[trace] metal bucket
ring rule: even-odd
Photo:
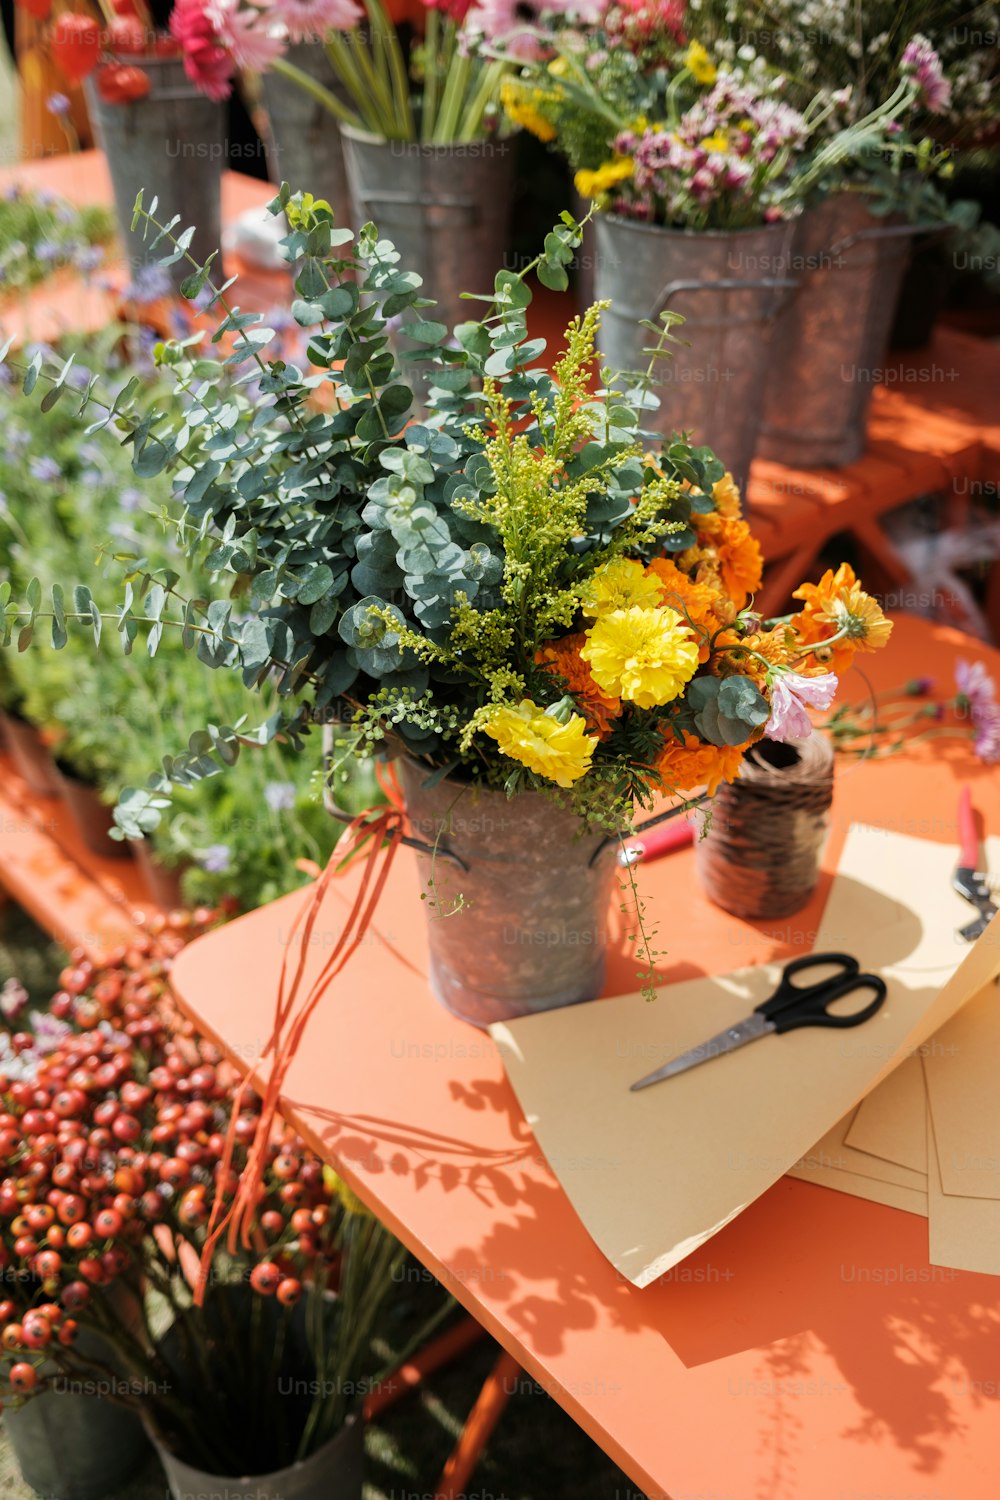
[[[388,140],[348,126],[340,126],[354,225],[372,221],[399,252],[401,270],[418,272],[423,281],[421,295],[434,299],[438,308],[427,314],[450,327],[473,316],[469,303],[460,300],[460,292],[488,292],[503,262],[512,194],[514,155],[512,143],[504,139],[439,146]]]
[[[797,468],[847,465],[862,457],[866,444],[866,420],[873,389],[880,378],[901,283],[909,257],[915,226],[874,218],[861,195],[840,192],[804,214],[798,224],[792,254],[800,285],[779,318],[770,350],[770,368],[759,448],[760,456]]]
[[[305,1460],[266,1475],[230,1477],[211,1474],[184,1463],[159,1443],[154,1444],[167,1477],[169,1495],[175,1500],[190,1500],[198,1495],[210,1500],[288,1500],[361,1500],[363,1487],[364,1451],[364,1428],[359,1420],[351,1415],[335,1436]]]
[[[26,1483],[44,1500],[103,1500],[122,1486],[146,1460],[150,1446],[137,1414],[97,1394],[71,1388],[48,1390],[32,1396],[22,1407],[6,1406],[2,1422]],[[114,1362],[113,1352],[101,1336],[86,1328],[81,1330],[76,1346],[78,1352],[92,1359]],[[59,1368],[52,1362],[44,1362],[39,1373],[56,1378]],[[86,1377],[80,1376],[80,1385],[85,1386]]]
[[[339,227],[351,225],[350,202],[339,121],[323,106],[294,81],[277,72],[267,72],[261,78],[263,98],[270,124],[271,144],[269,166],[273,180],[287,182],[294,193],[302,189],[329,202]],[[321,42],[301,42],[289,47],[286,59],[346,102],[347,96]]]
[[[480,1026],[596,998],[603,987],[609,909],[618,869],[613,846],[602,833],[585,833],[577,816],[540,793],[527,792],[508,799],[505,794],[446,779],[428,788],[426,769],[402,760],[399,766],[409,825],[423,851],[417,859],[427,896],[431,986],[438,999],[457,1016]]]
[[[604,312],[598,344],[604,361],[615,370],[646,370],[652,335],[638,324],[643,319],[655,321],[667,309],[683,314],[686,323],[675,334],[691,346],[671,345],[672,359],[659,361],[656,376],[660,408],[649,419],[661,433],[688,430],[696,443],[710,446],[741,486],[745,485],[759,432],[772,331],[777,314],[794,283],[789,274],[793,226],[786,222],[740,231],[682,231],[647,225],[610,215],[596,217],[595,297],[613,304]]]
[[[131,230],[134,201],[141,188],[147,209],[155,195],[159,201],[157,216],[163,222],[179,213],[182,227],[195,226],[190,253],[201,262],[221,245],[220,183],[225,153],[223,105],[204,97],[187,78],[180,58],[143,58],[142,66],[153,82],[150,94],[131,104],[107,104],[100,97],[92,75],[85,84],[89,112],[99,144],[109,163],[121,239],[132,270],[157,260],[170,248],[165,242],[151,250],[152,233],[143,241],[141,225],[134,235]],[[184,259],[168,269],[177,286],[192,270]]]

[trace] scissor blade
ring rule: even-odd
[[[629,1086],[631,1091],[638,1091],[658,1082],[686,1071],[704,1062],[733,1051],[775,1030],[774,1023],[755,1012],[743,1021],[721,1032]]]

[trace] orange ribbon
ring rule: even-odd
[[[308,1022],[331,980],[341,971],[365,937],[382,894],[403,832],[404,817],[399,786],[384,787],[394,805],[362,811],[345,829],[309,897],[296,915],[282,962],[274,1025],[261,1059],[274,1055],[254,1136],[231,1204],[225,1208],[225,1189],[232,1170],[237,1120],[253,1087],[249,1074],[241,1083],[233,1103],[195,1290],[196,1305],[203,1303],[214,1253],[223,1234],[228,1230],[227,1247],[232,1254],[239,1243],[249,1247],[254,1212],[263,1194],[263,1175],[282,1088]],[[313,931],[331,880],[370,840],[359,888],[335,947],[300,1004],[299,997]],[[289,986],[289,952],[300,927],[298,960]]]

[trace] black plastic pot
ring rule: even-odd
[[[102,802],[96,788],[78,777],[65,763],[57,760],[54,764],[61,791],[81,839],[90,851],[103,857],[128,858],[131,850],[126,842],[111,840],[110,831],[114,825],[111,809]]]
[[[17,771],[32,793],[39,796],[60,797],[62,789],[56,774],[52,758],[37,729],[28,721],[8,711],[0,713],[0,720],[7,749]]]

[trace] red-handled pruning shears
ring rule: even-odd
[[[958,821],[960,851],[959,862],[952,878],[952,887],[977,909],[978,915],[958,931],[965,941],[974,942],[981,936],[998,910],[992,896],[988,875],[978,869],[980,849],[969,786],[963,786],[959,796]]]

